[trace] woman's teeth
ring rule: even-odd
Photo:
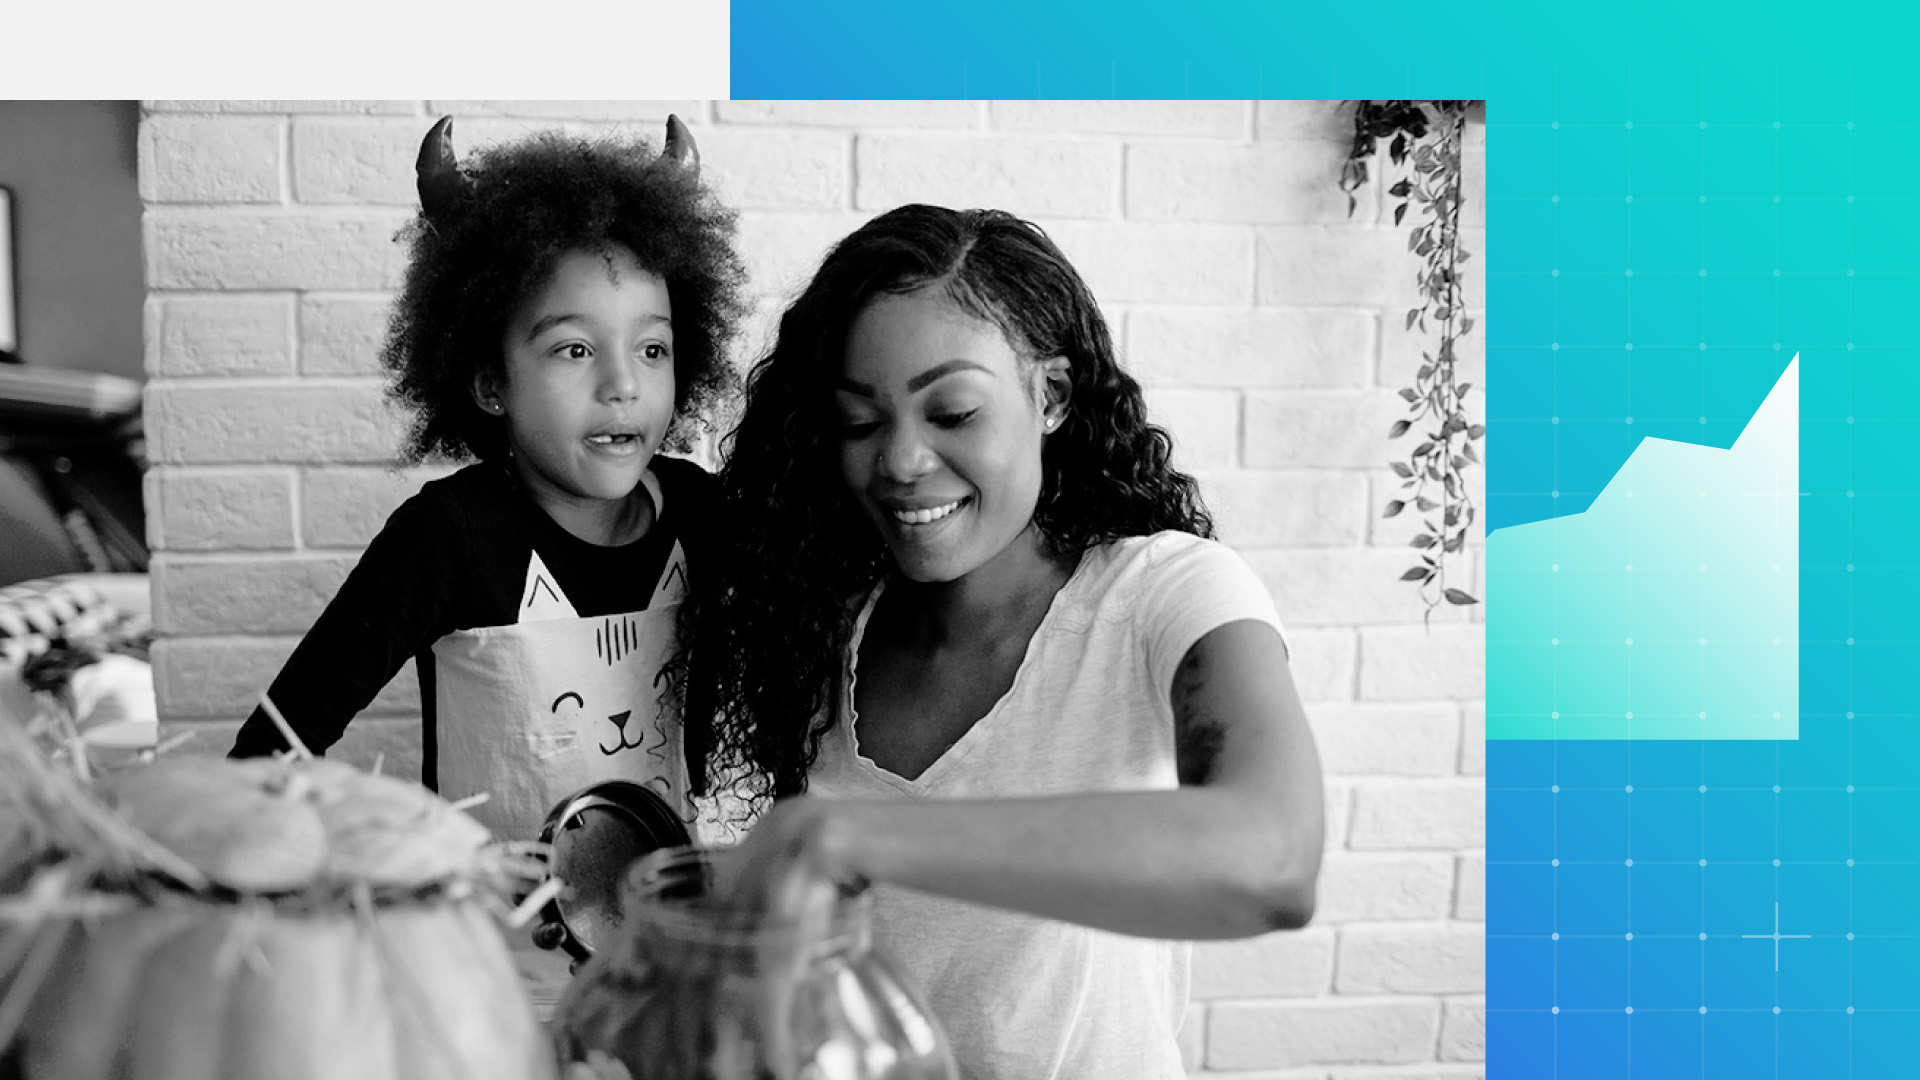
[[[588,436],[587,441],[596,445],[605,446],[624,444],[636,440],[639,436],[632,434],[602,434]]]
[[[894,510],[893,515],[900,523],[914,525],[924,525],[941,519],[949,515],[959,508],[965,500],[959,500],[937,507],[915,510]]]

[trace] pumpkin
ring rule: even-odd
[[[0,900],[0,1080],[545,1080],[556,1075],[555,1050],[537,1021],[495,917],[538,870],[510,849],[490,844],[485,828],[420,786],[317,760],[228,761],[204,758],[164,759],[85,786],[45,761],[23,763],[19,738],[0,737],[0,831],[40,839],[35,868],[24,889]]]

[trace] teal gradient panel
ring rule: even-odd
[[[1920,1076],[1920,677],[1912,447],[1920,443],[1920,262],[1919,149],[1909,53],[1920,32],[1912,5],[1858,3],[1376,4],[1366,5],[1059,3],[834,3],[740,0],[732,8],[735,97],[1474,97],[1488,99],[1488,527],[1549,523],[1589,509],[1647,437],[1728,450],[1796,354],[1800,357],[1798,739],[1496,740],[1487,746],[1487,1072],[1490,1077],[1862,1078]],[[1489,703],[1525,670],[1489,649]],[[1488,587],[1489,619],[1504,605],[1498,582]]]

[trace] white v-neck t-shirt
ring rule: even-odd
[[[1221,544],[1182,533],[1164,532],[1091,548],[1051,603],[1005,696],[917,779],[898,777],[859,754],[852,705],[859,645],[881,588],[869,595],[857,618],[844,669],[846,712],[825,736],[808,782],[810,793],[842,798],[979,799],[1177,788],[1170,691],[1175,668],[1201,636],[1232,621],[1253,620],[1281,627],[1267,588],[1240,557]],[[1136,938],[884,885],[874,887],[875,939],[925,994],[968,1080],[1163,1080],[1185,1076],[1176,1039],[1188,999],[1188,944]]]

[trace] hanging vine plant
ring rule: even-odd
[[[1416,583],[1429,617],[1440,604],[1471,605],[1479,599],[1448,582],[1448,572],[1463,549],[1477,510],[1461,474],[1481,460],[1473,444],[1484,437],[1484,426],[1469,422],[1463,402],[1472,384],[1456,380],[1456,341],[1475,327],[1463,308],[1458,267],[1470,257],[1461,247],[1462,143],[1470,101],[1355,101],[1355,136],[1339,182],[1348,195],[1350,217],[1357,205],[1355,194],[1369,179],[1369,163],[1380,139],[1388,139],[1387,154],[1396,167],[1412,162],[1412,173],[1386,190],[1396,200],[1392,221],[1399,227],[1412,206],[1421,211],[1409,235],[1408,250],[1420,260],[1417,275],[1419,302],[1405,314],[1405,329],[1435,335],[1410,386],[1398,390],[1411,415],[1390,425],[1389,440],[1418,435],[1411,449],[1389,463],[1405,495],[1387,502],[1383,516],[1390,518],[1410,509],[1420,515],[1423,528],[1409,542],[1419,553],[1419,563],[1403,572],[1399,580]]]

